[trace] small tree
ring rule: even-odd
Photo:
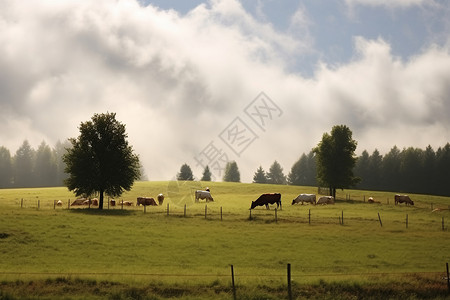
[[[336,197],[336,188],[344,189],[355,185],[360,180],[352,174],[357,159],[354,152],[356,151],[357,142],[352,139],[352,132],[346,125],[341,125],[332,127],[331,134],[324,133],[321,141],[314,150],[317,160],[317,175],[320,183],[330,188],[330,195]]]
[[[280,164],[276,161],[274,161],[274,162],[270,168],[268,173],[267,174],[267,182],[273,184],[285,184],[286,182],[286,178],[284,174],[283,173],[283,169]]]
[[[104,114],[95,114],[90,121],[85,122],[80,125],[80,134],[78,138],[73,138],[69,139],[72,145],[63,156],[63,160],[66,164],[66,172],[70,176],[64,181],[70,191],[74,191],[77,196],[86,195],[92,195],[98,192],[100,197],[99,202],[99,209],[103,208],[104,193],[114,197],[120,196],[125,190],[129,192],[135,180],[139,179],[140,173],[140,165],[138,156],[133,153],[132,147],[128,145],[127,138],[125,131],[125,126],[115,119],[115,113],[108,113]]]
[[[234,161],[230,162],[228,162],[226,166],[224,175],[223,180],[223,181],[228,182],[240,182],[240,173],[236,162]]]
[[[202,176],[201,181],[211,181],[211,177],[212,173],[211,173],[208,165],[207,165],[204,170]]]
[[[261,166],[260,166],[255,173],[253,179],[253,183],[267,183],[267,178],[266,173]]]
[[[181,166],[180,171],[177,175],[177,180],[182,181],[193,181],[194,179],[192,171],[189,165],[185,163]]]

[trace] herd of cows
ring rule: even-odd
[[[300,203],[302,204],[307,203],[314,205],[326,205],[335,203],[333,196],[321,196],[317,199],[316,194],[301,194],[291,201],[292,205]],[[277,205],[277,209],[282,208],[281,199],[281,193],[266,193],[259,196],[256,200],[251,202],[250,209],[253,209],[259,206],[265,206],[268,210],[270,205]],[[136,206],[155,206],[162,205],[164,201],[164,195],[160,193],[157,197],[157,203],[153,197],[138,197],[136,201]],[[206,190],[196,190],[194,194],[195,198],[195,202],[199,202],[199,200],[214,201],[209,188],[204,189]],[[71,206],[81,205],[98,206],[98,198],[90,199],[80,198],[82,199],[77,199],[72,202]],[[407,205],[415,205],[408,195],[397,195],[394,197],[396,205],[403,203]],[[134,205],[134,203],[130,201],[125,201],[121,200],[117,205],[130,206]],[[373,199],[373,197],[369,197],[368,203],[381,203]],[[116,206],[116,201],[112,199],[108,201],[111,206]],[[56,204],[61,207],[62,203],[59,199]]]

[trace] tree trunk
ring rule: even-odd
[[[99,191],[100,196],[99,203],[99,209],[102,210],[103,208],[104,192],[102,189]]]

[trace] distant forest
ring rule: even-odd
[[[359,189],[428,194],[450,196],[450,144],[448,143],[443,147],[439,147],[436,151],[430,146],[424,149],[409,147],[401,150],[395,146],[388,153],[383,156],[375,149],[371,155],[365,149],[358,159],[353,173],[362,179],[355,188]],[[69,142],[63,143],[59,142],[52,148],[43,141],[35,151],[26,139],[15,154],[11,155],[9,150],[1,145],[0,150],[0,188],[45,187],[62,186],[64,180],[67,176],[64,172],[65,166],[61,158],[66,148],[71,146]],[[281,167],[276,163],[267,174],[267,181],[261,166],[255,174],[255,179],[263,177],[264,181],[254,180],[254,182],[269,182],[305,186],[317,186],[316,171],[316,158],[312,151],[307,154],[302,154],[298,161],[294,163],[289,174],[284,178]],[[279,172],[285,180],[274,180]]]
[[[448,143],[443,147],[439,147],[435,152],[430,145],[425,150],[411,147],[401,150],[395,146],[388,153],[383,156],[375,149],[371,155],[365,149],[358,158],[354,170],[354,175],[362,179],[355,187],[356,189],[388,191],[450,196],[450,144]],[[302,185],[317,186],[316,173],[316,161],[314,153],[311,151],[308,155],[303,154],[297,162],[293,166],[287,178],[288,184],[297,185]]]

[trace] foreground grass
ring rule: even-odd
[[[446,297],[446,284],[442,279],[446,262],[450,261],[450,249],[448,225],[442,231],[442,219],[450,221],[448,209],[432,212],[431,207],[447,208],[450,203],[448,198],[422,195],[411,195],[417,205],[410,207],[393,205],[393,193],[346,191],[340,193],[336,205],[328,206],[290,205],[290,201],[299,193],[316,192],[315,188],[250,184],[208,183],[216,202],[207,204],[205,217],[205,203],[193,203],[192,190],[204,187],[202,183],[154,182],[139,182],[121,199],[134,202],[137,196],[155,196],[162,191],[167,196],[163,206],[142,208],[81,209],[53,208],[53,201],[75,199],[65,188],[0,190],[0,299],[28,298],[35,299],[83,298],[138,299],[166,299],[180,297],[188,299],[231,299],[230,264],[234,266],[239,299],[275,299],[286,298],[286,265],[291,263],[294,295],[298,298],[321,298],[337,299],[368,298],[379,299],[382,294],[394,299],[438,299]],[[250,202],[263,192],[282,192],[283,206],[275,218],[275,211],[259,208],[249,212]],[[363,202],[369,195],[381,200],[381,204],[371,205]],[[339,219],[344,215],[344,223]]]

